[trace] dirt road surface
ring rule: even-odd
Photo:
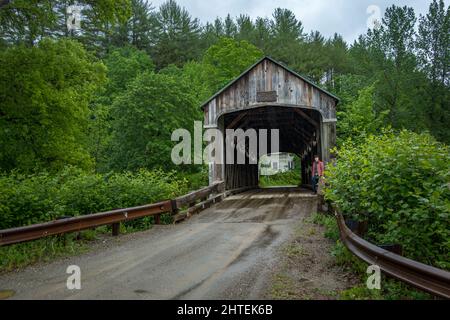
[[[260,189],[233,196],[180,224],[165,226],[156,226],[150,230],[132,235],[125,235],[109,241],[108,245],[99,246],[85,254],[27,268],[21,271],[0,275],[0,290],[12,290],[16,293],[10,299],[261,299],[267,297],[273,272],[279,261],[280,248],[289,241],[303,219],[316,211],[317,198],[308,191],[299,189]],[[69,276],[65,271],[69,265],[78,265],[81,270],[81,290],[67,290],[66,283]]]

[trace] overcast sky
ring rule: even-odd
[[[177,0],[177,3],[187,9],[193,17],[198,17],[203,24],[208,21],[212,21],[217,17],[225,17],[229,12],[233,18],[241,14],[246,14],[254,19],[259,16],[264,17],[271,17],[275,8],[279,7],[289,9],[295,13],[298,19],[302,21],[306,32],[313,30],[317,30],[327,37],[331,36],[336,32],[342,35],[348,42],[352,42],[361,34],[367,30],[367,20],[376,13],[371,6],[377,6],[380,10],[382,16],[386,8],[394,4],[401,6],[407,5],[414,8],[416,15],[427,13],[431,0]],[[154,7],[158,7],[166,0],[149,0]],[[450,0],[445,0],[446,5],[449,5]]]

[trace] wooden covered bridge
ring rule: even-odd
[[[22,299],[164,299],[247,298],[259,291],[274,267],[271,261],[280,257],[276,248],[292,237],[293,226],[304,226],[304,218],[316,212],[318,197],[307,195],[302,188],[258,189],[258,164],[229,164],[221,162],[210,165],[210,186],[179,197],[152,204],[60,219],[22,227],[0,230],[0,247],[110,225],[114,236],[119,236],[121,223],[145,217],[154,217],[155,224],[160,224],[161,214],[169,214],[173,222],[180,222],[203,210],[203,214],[188,224],[165,228],[157,228],[123,241],[110,242],[117,245],[77,258],[76,263],[93,272],[83,273],[83,290],[67,290],[65,284],[69,281],[61,270],[67,267],[67,260],[22,272],[0,277],[0,298],[4,286],[3,296]],[[279,63],[269,58],[263,58],[203,105],[207,128],[217,128],[223,133],[228,129],[278,129],[280,134],[279,151],[296,154],[302,159],[301,175],[303,183],[310,183],[311,163],[314,154],[319,154],[326,162],[330,161],[330,150],[335,144],[337,98]],[[377,265],[385,274],[436,296],[450,299],[450,272],[409,259],[368,242],[350,230],[341,214],[336,212],[341,241],[350,251],[369,265]],[[295,241],[303,241],[305,246],[311,241],[301,236]]]
[[[331,158],[330,150],[335,146],[336,136],[336,106],[339,101],[337,97],[316,85],[306,78],[269,57],[264,57],[218,92],[202,105],[205,128],[218,128],[224,136],[226,129],[256,129],[279,129],[279,152],[283,152],[295,154],[301,158],[302,167],[300,175],[304,184],[311,184],[311,167],[312,159],[316,153],[327,163]],[[252,164],[248,161],[244,164],[226,164],[225,146],[221,163],[211,163],[209,171],[211,184],[218,181],[225,181],[227,189],[256,186],[259,182],[258,165]]]

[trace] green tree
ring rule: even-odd
[[[264,18],[258,17],[255,22],[255,27],[253,43],[255,46],[259,48],[265,52],[267,52],[270,47],[271,40],[270,27],[270,20],[266,18]]]
[[[140,168],[154,168],[158,167],[169,169],[174,167],[171,160],[171,150],[173,145],[170,139],[172,133],[175,129],[182,128],[188,129],[193,127],[194,114],[198,114],[198,108],[186,84],[177,77],[170,74],[158,74],[150,72],[145,72],[137,77],[129,86],[126,92],[115,100],[112,111],[113,122],[112,127],[113,132],[110,153],[110,168],[116,170],[136,170]]]
[[[214,22],[214,30],[217,37],[220,37],[224,35],[224,25],[221,19],[220,18],[216,18]]]
[[[138,50],[130,46],[116,49],[105,57],[104,61],[107,67],[108,81],[103,90],[99,92],[90,107],[91,113],[89,124],[90,151],[95,160],[96,166],[96,170],[102,172],[108,170],[109,147],[111,142],[111,125],[113,121],[111,111],[111,107],[117,97],[123,94],[126,90],[129,84],[140,74],[144,72],[150,72],[154,70],[154,64],[148,55],[143,51]]]
[[[241,14],[236,20],[237,24],[237,28],[238,30],[235,39],[239,41],[241,40],[245,40],[252,43],[254,38],[254,27],[253,23],[251,19],[248,15]]]
[[[338,145],[340,145],[349,138],[353,141],[362,142],[367,135],[379,133],[384,124],[384,121],[387,115],[388,111],[385,111],[380,114],[376,114],[374,110],[374,99],[375,85],[372,85],[363,89],[359,93],[358,98],[348,105],[346,106],[341,106],[337,114],[338,118]]]
[[[377,74],[380,70],[380,66],[384,63],[384,55],[382,51],[378,46],[374,45],[374,43],[379,43],[371,41],[369,35],[365,34],[358,37],[350,47],[348,51],[351,69],[350,68],[350,73],[354,75],[358,75],[366,78],[369,82],[373,83],[376,79],[375,79]]]
[[[326,46],[326,41],[322,34],[318,31],[314,31],[309,34],[306,40],[299,48],[297,55],[298,57],[296,65],[296,68],[300,70],[310,78],[317,83],[320,83],[323,79],[326,73],[329,69],[328,56],[328,52]]]
[[[450,67],[450,7],[445,8],[444,0],[434,0],[430,5],[428,14],[420,17],[417,40],[418,58],[420,62],[421,68],[427,75],[429,82],[426,93],[428,99],[426,108],[427,112],[428,124],[432,133],[439,139],[448,143],[450,142],[450,134],[447,127],[450,120],[450,83],[449,79]]]
[[[367,220],[369,224],[368,237],[375,243],[402,243],[405,256],[441,268],[450,269],[450,187],[450,154],[448,146],[438,142],[428,134],[416,134],[405,130],[399,132],[385,131],[378,135],[370,135],[360,144],[346,142],[339,150],[336,165],[326,167],[327,186],[324,197],[334,202],[346,217],[360,221]]]
[[[65,21],[67,5],[76,4],[75,1],[65,0],[56,1],[48,0],[13,0],[0,9],[0,35],[7,43],[14,44],[22,43],[30,46],[35,44],[39,40],[47,36],[52,36],[69,35]],[[130,0],[83,0],[76,3],[84,7],[85,12],[96,13],[89,16],[92,24],[99,25],[107,23],[111,24],[119,21],[123,21],[127,19],[130,13]]]
[[[38,38],[47,35],[49,31],[56,23],[56,17],[53,11],[52,2],[49,0],[44,1],[36,0],[18,0],[16,1],[11,1],[0,9],[0,33],[2,38],[9,44],[18,44],[20,43],[32,46]]]
[[[417,99],[420,99],[420,95],[416,95],[415,84],[420,80],[420,76],[416,71],[416,60],[413,52],[414,48],[414,40],[415,32],[414,28],[416,19],[413,8],[407,7],[398,7],[394,5],[387,9],[380,30],[375,30],[371,40],[378,43],[374,46],[379,46],[384,54],[384,63],[380,65],[379,77],[378,96],[380,100],[379,105],[390,110],[390,123],[395,127],[400,128],[402,127],[414,129],[411,126],[411,121],[420,119],[423,111],[417,107]]]
[[[129,19],[122,23],[119,23],[114,29],[112,37],[113,46],[120,47],[130,44],[141,50],[150,51],[153,42],[152,35],[155,31],[155,21],[153,13],[154,9],[148,1],[144,0],[131,0],[131,15]]]
[[[228,14],[224,22],[224,36],[226,37],[233,38],[236,36],[237,32],[237,28],[236,24],[229,14]]]
[[[152,54],[158,70],[170,64],[181,66],[186,62],[197,58],[201,55],[200,50],[200,36],[201,28],[198,20],[192,18],[186,9],[182,8],[173,0],[169,0],[161,5],[155,16],[156,24],[154,39],[154,44]]]
[[[341,36],[335,33],[332,39],[329,39],[326,43],[325,47],[325,51],[327,59],[326,60],[328,64],[326,68],[326,81],[325,86],[330,90],[334,90],[336,87],[336,78],[342,75],[349,73],[350,69],[350,63],[347,44]]]
[[[305,37],[304,32],[303,24],[299,21],[298,21],[293,12],[287,9],[277,8],[273,14],[273,19],[271,23],[271,31],[275,39],[275,41],[285,39],[283,40],[297,41],[301,40]]]
[[[108,81],[106,95],[112,99],[116,96],[124,92],[128,84],[134,80],[141,73],[149,71],[154,71],[155,66],[149,55],[147,53],[132,46],[125,46],[127,47],[118,48],[112,51],[109,55],[105,57],[104,61],[108,69]]]
[[[216,44],[220,36],[217,33],[214,25],[208,22],[203,29],[203,31],[201,35],[201,39],[202,47],[207,48],[211,46],[212,45]]]
[[[298,21],[293,12],[287,9],[276,8],[273,14],[273,20],[270,21],[270,25],[271,41],[268,53],[276,59],[288,65],[296,67],[297,58],[299,57],[300,43],[305,39],[304,29],[301,21]]]
[[[116,7],[120,12],[120,16],[115,19],[111,18],[103,18],[96,6],[84,6],[82,13],[83,17],[81,21],[81,30],[76,34],[76,38],[80,41],[85,44],[88,49],[95,52],[98,56],[103,57],[115,46],[124,44],[123,34],[120,33],[121,28],[120,27],[127,23],[128,19],[131,17],[133,8],[131,4],[131,0],[120,0],[122,1],[112,3],[112,8]]]
[[[181,76],[186,85],[190,87],[190,91],[192,95],[195,100],[195,104],[198,108],[199,113],[195,116],[197,120],[202,121],[203,119],[203,113],[202,115],[199,107],[202,103],[214,93],[208,85],[205,85],[205,80],[204,76],[206,67],[200,62],[196,62],[192,61],[185,64],[183,67]]]
[[[218,43],[207,50],[203,58],[204,72],[204,78],[211,90],[211,92],[215,92],[224,86],[230,81],[236,77],[263,56],[263,52],[262,51],[246,41],[237,41],[230,38],[222,38]]]
[[[0,168],[6,172],[15,168],[26,171],[38,168],[60,168],[66,163],[88,168],[92,163],[87,148],[86,130],[88,125],[89,105],[94,93],[105,80],[105,66],[101,63],[94,60],[78,43],[68,40],[53,41],[45,38],[37,46],[28,48],[23,46],[9,48],[0,53],[0,82],[4,84],[0,87],[0,143],[3,147],[0,151]]]

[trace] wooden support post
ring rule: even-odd
[[[242,120],[248,113],[249,112],[244,112],[240,114],[236,117],[234,119],[227,127],[226,129],[235,129],[235,127],[241,119]]]
[[[155,215],[155,224],[158,225],[160,224],[160,214],[156,214],[158,215]]]
[[[112,224],[112,236],[118,236],[120,233],[120,223],[116,223]]]
[[[177,215],[175,214],[179,213],[179,209],[177,205],[177,201],[175,200],[171,200],[171,207],[172,209],[171,214],[173,215]]]
[[[311,124],[316,128],[319,128],[320,126],[318,122],[313,119],[303,111],[297,108],[294,108],[294,111],[297,113]]]

